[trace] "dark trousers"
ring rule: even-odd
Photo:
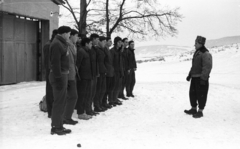
[[[49,79],[50,70],[46,70],[46,98],[47,108],[48,116],[50,117],[52,113],[52,108],[54,99],[53,94],[53,90],[50,82]]]
[[[128,79],[128,71],[124,71],[124,75],[121,80],[123,81],[120,82],[120,86],[119,97],[125,97],[124,92],[124,90],[126,87]]]
[[[93,101],[96,93],[97,85],[97,77],[94,77],[91,82],[91,87],[90,91],[91,89],[90,95],[90,99],[87,103],[87,106],[91,109],[88,109],[87,113],[91,112],[92,110],[93,112],[92,107]]]
[[[113,79],[112,82],[113,80],[112,84],[113,82],[113,88],[110,93],[109,100],[109,102],[113,102],[117,101],[118,96],[121,88],[121,84],[120,84],[122,80],[123,79],[119,76],[121,75],[116,73],[112,79]]]
[[[113,77],[106,77],[106,89],[102,102],[104,104],[108,103],[110,101],[109,98],[110,94],[112,91],[114,87],[113,85],[114,85]]]
[[[133,69],[131,69],[129,74],[127,76],[127,80],[126,89],[127,95],[133,95],[133,92],[132,94],[136,81],[135,74],[135,70]]]
[[[198,77],[196,78],[192,78],[190,86],[189,97],[190,95],[190,102],[192,107],[197,107],[197,105],[199,105],[199,109],[204,109],[207,99],[207,96],[209,87],[209,83],[207,80],[206,85],[201,85],[200,82],[200,78]]]
[[[72,113],[73,115],[74,110],[78,97],[76,85],[76,80],[68,80],[67,95],[67,100],[64,113],[64,119],[71,119],[72,117]]]
[[[102,102],[106,89],[106,76],[105,74],[101,74],[97,79],[97,82],[96,93],[94,97],[94,106],[96,107],[100,107],[102,106]]]
[[[53,75],[53,73],[50,73],[49,78],[51,84],[53,89],[54,103],[53,101],[52,116],[51,115],[52,123],[52,127],[56,127],[59,128],[63,126],[63,116],[67,99],[67,90],[68,78],[68,74],[62,74],[61,81],[62,82],[56,82],[56,80]],[[60,89],[57,88],[58,85],[59,87],[59,83],[61,84],[62,88]]]
[[[78,98],[76,106],[77,114],[82,114],[87,111],[91,110],[91,108],[87,105],[89,104],[87,104],[90,99],[91,95],[90,93],[91,91],[91,82],[90,78],[89,80],[81,79],[83,80],[77,81],[77,88]]]

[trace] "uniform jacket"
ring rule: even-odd
[[[124,71],[128,71],[130,69],[129,64],[129,62],[128,51],[129,53],[128,48],[124,48],[123,52],[122,53],[123,61],[123,65]]]
[[[60,78],[62,74],[68,74],[69,72],[69,54],[67,41],[62,37],[58,35],[56,35],[52,42],[51,41],[49,54],[50,58],[50,69],[53,73],[53,76],[57,78]]]
[[[100,75],[101,74],[106,74],[107,73],[107,69],[105,65],[106,57],[106,55],[103,49],[103,48],[98,47],[96,51],[97,51],[97,61]]]
[[[78,48],[77,54],[77,58],[76,65],[77,66],[79,75],[81,79],[92,79],[92,75],[91,62],[90,53],[89,55],[90,50],[88,50],[84,47],[80,47],[82,48]]]
[[[50,68],[49,65],[49,50],[51,42],[49,41],[44,45],[43,49],[44,61],[44,67],[46,71],[46,77],[47,79],[50,70],[48,69]]]
[[[76,60],[77,54],[76,45],[74,44],[70,41],[68,41],[69,49],[69,80],[75,80],[77,72],[76,64]]]
[[[135,56],[134,50],[136,49],[134,49],[128,48],[128,52],[129,64],[129,69],[134,69],[135,68],[136,70],[137,66]]]
[[[122,52],[120,50],[122,49],[117,49],[117,47],[113,47],[110,51],[113,61],[114,74],[117,75],[117,74],[121,76],[120,77],[124,76],[123,67]]]
[[[190,70],[189,75],[192,77],[199,77],[203,80],[208,80],[209,76],[210,78],[210,74],[212,67],[212,56],[207,49],[203,46],[197,50],[196,51],[193,56],[192,62],[192,66]]]
[[[109,77],[113,77],[114,75],[113,61],[112,56],[108,48],[106,47],[104,50],[106,56],[105,60],[105,64],[107,71],[107,75],[105,76]]]
[[[90,55],[91,62],[92,74],[93,77],[97,77],[99,74],[99,68],[97,60],[97,47],[96,46],[92,46],[92,49],[89,51]]]

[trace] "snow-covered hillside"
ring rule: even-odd
[[[18,148],[31,149],[56,149],[77,148],[77,144],[81,144],[81,148],[88,149],[174,149],[178,148],[191,149],[211,149],[215,148],[220,149],[239,149],[240,145],[240,69],[240,50],[238,45],[214,48],[210,50],[213,56],[213,68],[210,79],[210,86],[207,104],[204,112],[204,117],[199,119],[195,119],[188,115],[184,114],[184,109],[189,109],[190,107],[188,95],[189,83],[185,80],[191,65],[191,61],[184,61],[175,56],[171,60],[163,62],[151,62],[138,64],[137,73],[136,71],[137,83],[134,92],[136,97],[126,101],[123,101],[123,105],[111,109],[88,121],[79,120],[79,123],[75,126],[64,125],[68,128],[72,129],[72,133],[65,136],[50,135],[50,125],[51,121],[47,118],[47,114],[39,111],[38,104],[40,100],[45,93],[45,82],[27,82],[14,85],[4,86],[0,86],[0,149],[14,149]],[[73,118],[77,120],[77,114],[74,112]]]
[[[164,57],[174,55],[188,51],[192,50],[191,49],[190,47],[183,46],[165,45],[151,45],[153,46],[148,46],[136,47],[135,53],[138,60],[149,60],[151,59]]]

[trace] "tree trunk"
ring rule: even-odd
[[[107,37],[108,37],[112,38],[111,37],[109,26],[110,21],[109,16],[109,8],[108,10],[109,4],[109,0],[106,0],[106,22],[107,20],[106,27]]]
[[[79,33],[80,33],[82,37],[86,37],[87,31],[86,32],[87,22],[86,24],[87,16],[87,1],[85,0],[81,0],[80,5],[80,21],[78,22],[79,26],[78,24],[79,29]]]

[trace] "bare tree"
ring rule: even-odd
[[[62,0],[66,3],[61,5],[68,10],[71,14],[74,19],[75,25],[75,26],[79,31],[79,32],[82,36],[86,36],[87,32],[87,17],[90,10],[87,10],[87,9],[90,4],[92,0],[80,0],[80,6],[79,8],[75,8],[70,4],[69,0]],[[77,14],[80,14],[80,17],[77,17]]]
[[[114,1],[106,0],[106,29],[107,36],[111,36],[112,33],[117,32],[128,32],[129,36],[137,38],[143,38],[147,36],[151,36],[160,37],[164,36],[169,35],[173,36],[177,34],[176,26],[177,22],[181,21],[182,17],[178,12],[180,8],[168,9],[170,8],[155,9],[160,8],[156,1],[157,0],[132,0],[131,3],[126,3],[126,0],[118,0]]]
[[[122,32],[126,33],[133,38],[141,39],[148,36],[155,37],[163,37],[169,35],[173,36],[177,34],[176,24],[181,21],[182,17],[179,13],[179,8],[171,9],[167,7],[161,7],[161,5],[157,3],[157,0],[113,0],[81,0],[80,9],[80,17],[79,21],[75,15],[77,13],[71,6],[67,0],[63,0],[67,3],[62,6],[69,10],[73,17],[77,25],[75,26],[79,29],[80,33],[86,35],[87,33],[96,32],[100,34],[106,34],[109,38],[114,33]]]

